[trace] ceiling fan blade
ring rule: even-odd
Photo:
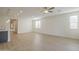
[[[51,10],[55,8],[56,7],[51,7],[47,10]]]
[[[54,11],[47,11],[51,13]]]
[[[48,9],[48,7],[44,7],[44,9]]]

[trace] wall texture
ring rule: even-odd
[[[9,24],[10,26],[10,24],[7,17],[1,17],[0,15],[0,29],[6,30],[10,30]],[[7,23],[7,21],[8,21],[8,22]]]
[[[35,29],[34,22],[33,25],[33,31],[41,33],[53,35],[60,36],[68,37],[73,38],[79,39],[79,31],[79,27],[78,28],[78,29],[70,29],[69,24],[70,15],[71,16],[77,15],[78,17],[78,21],[79,21],[79,16],[79,12],[72,12],[74,13],[69,13],[65,14],[52,16],[46,17],[42,19],[40,19],[41,23],[41,28],[39,29]],[[79,23],[79,22],[78,22],[78,27],[79,25]]]
[[[31,19],[23,18],[19,18],[18,21],[18,33],[25,33],[33,31],[32,30],[32,20]]]

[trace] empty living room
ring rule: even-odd
[[[79,7],[0,7],[0,51],[79,51]]]

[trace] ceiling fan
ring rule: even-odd
[[[52,13],[54,11],[52,10],[56,8],[54,7],[43,7],[43,11],[42,12],[46,14],[48,13]]]

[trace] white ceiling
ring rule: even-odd
[[[19,13],[19,17],[33,18],[34,17],[46,17],[47,16],[61,14],[75,11],[79,11],[79,7],[55,7],[55,10],[54,8],[53,13],[43,14],[41,11],[44,9],[41,7],[0,7],[0,16],[6,17],[5,16],[7,17],[8,16],[16,18],[18,13]],[[23,13],[20,13],[20,11],[23,11]]]

